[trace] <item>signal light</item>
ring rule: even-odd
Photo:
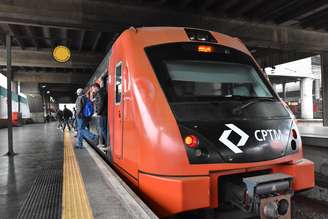
[[[184,142],[188,147],[192,148],[196,148],[199,144],[199,140],[197,136],[193,135],[189,135],[185,137]]]
[[[204,41],[208,42],[217,43],[217,41],[213,35],[208,31],[196,29],[189,28],[185,28],[185,31],[189,39],[193,41]]]
[[[292,129],[292,135],[294,139],[297,139],[297,131],[294,129]]]
[[[212,46],[204,45],[200,45],[197,47],[197,51],[199,52],[210,53],[214,52],[214,48]]]

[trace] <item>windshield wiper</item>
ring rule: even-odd
[[[263,101],[267,101],[276,102],[277,100],[276,98],[264,97],[255,97],[251,99],[250,100],[250,101],[240,106],[236,107],[233,110],[232,108],[232,113],[236,115],[240,115],[243,110],[248,107],[256,103]]]

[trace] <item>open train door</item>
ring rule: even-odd
[[[123,64],[122,62],[118,62],[115,67],[114,84],[114,93],[115,95],[114,100],[113,125],[114,128],[113,133],[113,152],[115,157],[121,159],[122,159],[123,145],[122,146],[123,128],[123,113],[124,107],[122,95],[123,87]]]

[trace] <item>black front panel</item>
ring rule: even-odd
[[[198,157],[194,155],[195,149],[191,149],[185,146],[187,151],[190,163],[196,164],[205,163],[220,163],[225,162],[234,163],[255,162],[275,159],[283,156],[288,145],[290,130],[292,119],[280,119],[276,120],[259,120],[241,121],[223,120],[220,122],[179,122],[179,125],[182,137],[192,134],[199,137],[199,148],[206,154]]]
[[[241,51],[216,44],[192,42],[188,43],[175,43],[153,46],[145,49],[152,66],[178,124],[183,139],[189,135],[197,136],[200,144],[192,148],[185,145],[186,152],[191,164],[218,163],[227,162],[231,163],[254,162],[275,159],[284,155],[289,143],[289,138],[292,121],[289,113],[277,97],[263,75],[250,57]]]

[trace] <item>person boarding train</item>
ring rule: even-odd
[[[84,95],[83,90],[82,88],[78,88],[76,94],[78,95],[76,101],[75,106],[76,104],[76,114],[77,134],[77,138],[75,146],[77,148],[83,148],[83,139],[85,139],[91,141],[96,145],[98,144],[98,135],[94,134],[88,130],[86,128],[89,117],[91,117],[93,113],[91,109],[90,108],[90,103],[92,107],[92,105],[91,101]]]

